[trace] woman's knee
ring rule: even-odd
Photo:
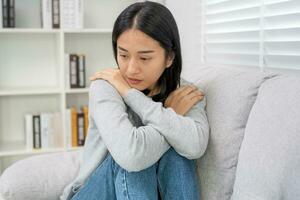
[[[187,168],[191,169],[195,168],[195,160],[191,160],[184,157],[179,154],[172,148],[170,148],[162,157],[159,162],[159,170],[162,170],[170,168],[170,167],[174,169],[175,168]]]
[[[160,162],[170,162],[179,161],[183,162],[190,161],[190,160],[182,156],[175,151],[174,148],[170,148],[162,157],[160,160]]]
[[[115,181],[116,193],[117,199],[134,199],[155,200],[157,197],[157,184],[156,169],[156,165],[153,165],[143,170],[136,172],[129,172],[121,167],[117,164],[116,177],[116,183]]]

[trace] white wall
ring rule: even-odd
[[[193,69],[200,66],[201,47],[200,46],[200,24],[199,17],[197,21],[195,16],[199,16],[200,9],[201,11],[199,4],[199,0],[189,0],[185,1],[181,0],[166,0],[165,5],[170,9],[174,16],[178,26],[181,40],[182,53],[183,61],[183,67],[182,76],[185,77],[188,73],[192,73]]]

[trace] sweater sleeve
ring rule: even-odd
[[[205,98],[201,101],[194,105],[190,111],[184,116],[178,115],[173,109],[169,108],[164,108],[162,103],[152,101],[152,99],[136,89],[132,88],[128,92],[124,98],[125,103],[133,109],[139,116],[144,124],[153,127],[161,133],[166,139],[169,144],[181,155],[189,159],[196,159],[202,156],[206,149],[208,143],[209,133],[209,127],[206,112],[205,110],[206,100]]]
[[[109,83],[103,80],[97,80],[92,83],[90,89],[91,106],[90,110],[91,114],[91,119],[95,124],[108,150],[113,158],[120,166],[128,171],[139,171],[148,167],[156,163],[159,159],[170,147],[163,136],[155,129],[151,126],[143,126],[137,127],[133,126],[128,117],[124,101],[115,88]]]

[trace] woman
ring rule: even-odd
[[[188,85],[180,87],[181,59],[181,51],[178,31],[176,23],[170,11],[162,5],[152,2],[144,2],[130,5],[119,15],[114,25],[112,39],[114,54],[119,68],[108,68],[97,73],[91,78],[92,82],[90,90],[89,109],[89,132],[85,144],[82,164],[78,175],[73,182],[66,187],[60,199],[70,199],[75,200],[82,199],[121,200],[125,199],[136,200],[154,200],[160,197],[164,200],[172,199],[189,200],[199,199],[195,162],[205,151],[208,141],[208,124],[205,109],[204,95],[196,86]]]

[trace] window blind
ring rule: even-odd
[[[300,0],[208,0],[201,0],[201,17],[199,18],[201,22],[201,41],[203,53],[202,58],[202,62],[208,64],[231,65],[261,67],[263,69],[267,67],[273,68],[300,69]]]

